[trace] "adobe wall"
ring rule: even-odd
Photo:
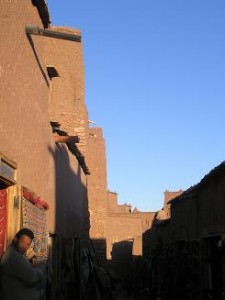
[[[152,225],[156,215],[156,212],[138,212],[136,213],[135,213],[137,216],[141,218],[142,230],[144,232],[150,228],[151,228]],[[132,213],[134,214],[134,212]]]
[[[118,211],[118,213],[127,214],[131,213],[132,209],[132,206],[128,204],[121,204],[123,205],[118,205],[117,209]]]
[[[137,216],[131,214],[127,215],[123,214],[112,214],[114,215],[109,215],[107,218],[106,228],[107,244],[107,258],[110,259],[112,258],[113,245],[119,242],[130,241],[128,240],[132,241],[132,248],[133,250],[132,255],[142,255],[142,228],[141,219]]]
[[[170,203],[167,203],[171,200],[175,198],[183,193],[183,192],[181,189],[177,191],[171,191],[165,190],[164,195],[164,200],[163,213],[161,217],[162,219],[165,218],[170,218],[171,215],[170,210],[170,205],[171,207]]]
[[[107,210],[110,212],[114,213],[118,212],[118,194],[114,192],[108,191],[107,192],[107,201],[108,205]]]
[[[66,131],[70,136],[78,135],[80,139],[78,146],[81,152],[85,155],[87,146],[88,132],[88,114],[84,98],[84,66],[82,48],[82,43],[73,41],[69,41],[49,38],[45,40],[46,66],[51,66],[55,67],[59,75],[59,77],[52,78],[51,85],[51,93],[49,101],[49,108],[50,120],[59,122],[61,125],[61,129]],[[80,30],[64,27],[54,27],[54,26],[49,29],[57,31],[68,33],[76,35],[81,35]]]
[[[54,149],[54,144],[51,137],[51,129],[49,124],[48,109],[48,99],[49,83],[44,65],[44,48],[43,37],[37,36],[28,37],[25,32],[25,24],[35,24],[42,28],[42,21],[41,21],[36,7],[32,5],[31,1],[23,0],[18,1],[0,1],[0,22],[1,28],[0,37],[1,41],[0,52],[0,104],[1,108],[0,121],[0,136],[1,142],[0,151],[15,162],[18,166],[17,173],[17,178],[18,184],[23,185],[34,191],[38,195],[52,206],[55,193],[54,184],[54,163],[52,158],[49,154],[50,149]]]
[[[54,155],[56,174],[55,178],[56,184],[56,211],[55,216],[56,229],[55,231],[65,237],[79,236],[79,237],[85,234],[88,235],[89,228],[84,228],[85,224],[85,221],[89,221],[85,217],[89,217],[87,209],[85,205],[87,201],[86,196],[86,184],[85,186],[83,171],[79,165],[75,156],[68,151],[67,146],[63,144],[58,144],[56,149],[53,155]]]
[[[182,195],[176,199],[171,204],[171,222],[170,226],[171,230],[171,239],[194,239],[207,238],[223,234],[225,230],[224,211],[225,178],[225,168],[221,164],[216,171],[212,170],[207,176],[207,182],[203,184],[199,184],[188,190]]]
[[[164,205],[168,204],[169,201],[177,197],[183,193],[183,190],[181,189],[177,191],[173,191],[165,190],[164,195]]]
[[[49,107],[49,117],[51,121],[57,121],[60,125],[60,129],[64,131],[71,136],[78,135],[80,141],[76,145],[83,155],[87,156],[86,150],[87,146],[88,126],[88,115],[84,98],[84,69],[82,49],[82,45],[80,42],[68,41],[59,39],[47,38],[45,41],[45,60],[46,66],[53,66],[57,71],[60,77],[52,77],[50,84]],[[89,217],[87,200],[86,177],[75,156],[70,153],[65,145],[58,145],[53,155],[55,160],[56,168],[56,188],[57,186],[56,201],[57,205],[56,212],[56,231],[69,236],[75,235],[88,234],[89,226]],[[51,30],[63,32],[78,35],[82,34],[79,30],[63,27],[51,27]]]
[[[89,202],[90,222],[90,237],[93,239],[101,239],[106,237],[105,226],[105,217],[106,219],[108,205],[107,200],[107,184],[106,163],[106,159],[105,142],[101,128],[89,128],[89,134],[88,149],[89,153],[88,158],[88,165],[92,174],[88,178],[88,198]]]
[[[108,209],[106,225],[106,231],[107,255],[107,259],[112,259],[112,253],[114,245],[115,244],[117,248],[123,247],[123,242],[126,244],[127,241],[132,241],[132,255],[137,256],[142,255],[142,235],[151,225],[155,215],[155,213],[147,212],[140,212],[136,209],[132,211],[131,205],[127,204],[121,205],[118,204],[118,194],[113,192],[109,191],[107,192],[108,198]]]
[[[87,226],[83,221],[88,219],[86,183],[86,177],[75,156],[70,153],[65,145],[61,144],[55,145],[49,120],[55,119],[62,123],[63,129],[68,131],[71,136],[79,133],[81,140],[81,148],[85,152],[86,142],[86,133],[88,125],[87,111],[84,102],[83,63],[81,43],[78,45],[72,42],[33,35],[27,36],[25,32],[25,24],[32,24],[43,27],[37,8],[30,1],[20,0],[22,1],[1,2],[0,7],[1,41],[0,53],[1,57],[0,68],[0,102],[1,106],[0,123],[0,134],[1,142],[0,151],[18,165],[17,174],[17,180],[18,184],[26,187],[33,191],[42,199],[48,202],[50,208],[47,213],[48,230],[68,236],[81,234]],[[46,69],[47,64],[55,65],[60,74],[56,84],[49,79]],[[62,29],[68,31],[74,30]]]

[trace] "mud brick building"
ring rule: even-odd
[[[17,230],[24,226],[31,228],[35,234],[35,250],[39,260],[46,260],[50,255],[53,273],[49,275],[51,279],[49,293],[49,299],[80,297],[81,293],[81,278],[79,263],[83,250],[88,248],[89,218],[87,196],[87,177],[90,172],[85,161],[85,152],[86,134],[88,125],[86,108],[84,102],[84,90],[83,63],[80,32],[72,29],[50,27],[50,15],[45,0],[35,1],[23,0],[19,1],[2,1],[0,5],[1,40],[0,53],[1,58],[0,67],[0,136],[1,140],[0,151],[0,205],[1,209],[0,228],[0,256],[4,252]],[[66,258],[70,263],[70,269],[63,262]],[[75,274],[68,279],[67,274]],[[70,261],[71,256],[76,260]],[[76,145],[80,142],[80,148]]]
[[[2,1],[0,5],[1,38],[0,57],[1,55],[0,70],[0,101],[1,105],[0,120],[0,134],[1,140],[0,153],[1,170],[0,183],[2,199],[2,204],[5,208],[3,217],[4,223],[3,229],[1,235],[1,255],[6,246],[6,242],[10,241],[17,230],[25,221],[23,218],[27,209],[28,202],[33,202],[33,208],[39,213],[43,213],[43,217],[37,218],[36,222],[41,222],[43,227],[47,229],[47,220],[46,216],[48,213],[47,207],[52,203],[55,196],[54,179],[54,163],[52,158],[49,154],[49,149],[54,149],[55,145],[49,123],[48,110],[48,95],[49,87],[47,71],[43,69],[45,59],[44,54],[44,46],[42,40],[38,37],[33,37],[32,41],[26,34],[25,29],[25,23],[34,23],[43,28],[48,26],[50,22],[50,18],[48,10],[44,2],[38,7],[27,1]],[[38,199],[48,204],[44,206],[37,206]],[[38,223],[32,225],[38,229]],[[42,242],[45,242],[44,237],[42,235]]]

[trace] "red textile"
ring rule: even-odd
[[[46,202],[43,200],[42,200],[38,197],[29,192],[24,189],[23,192],[23,196],[24,198],[32,203],[45,209],[48,209],[49,207],[47,203],[48,202]]]
[[[5,249],[6,238],[7,230],[7,190],[5,189],[1,189],[0,192],[0,257],[2,256]]]

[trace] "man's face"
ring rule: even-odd
[[[16,245],[17,251],[21,253],[21,254],[25,254],[26,252],[29,248],[31,244],[32,240],[31,238],[26,235],[22,235],[21,237],[16,240]]]

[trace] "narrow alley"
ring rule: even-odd
[[[128,203],[119,203],[119,194],[109,188],[107,174],[107,141],[104,135],[104,129],[89,120],[89,113],[85,97],[85,86],[82,30],[64,26],[53,26],[47,1],[43,0],[0,1],[1,44],[0,49],[0,108],[0,260],[0,297],[3,293],[19,291],[21,298],[14,294],[13,300],[72,300],[225,300],[225,162],[223,161],[207,173],[201,180],[185,190],[162,190],[162,208],[156,211],[142,211]],[[34,293],[36,297],[23,297],[23,292]],[[26,229],[30,235],[26,234],[18,235],[21,229]],[[6,281],[12,288],[4,289]],[[28,258],[28,250],[34,255]],[[32,272],[40,267],[39,272]],[[131,159],[138,160],[137,156]]]

